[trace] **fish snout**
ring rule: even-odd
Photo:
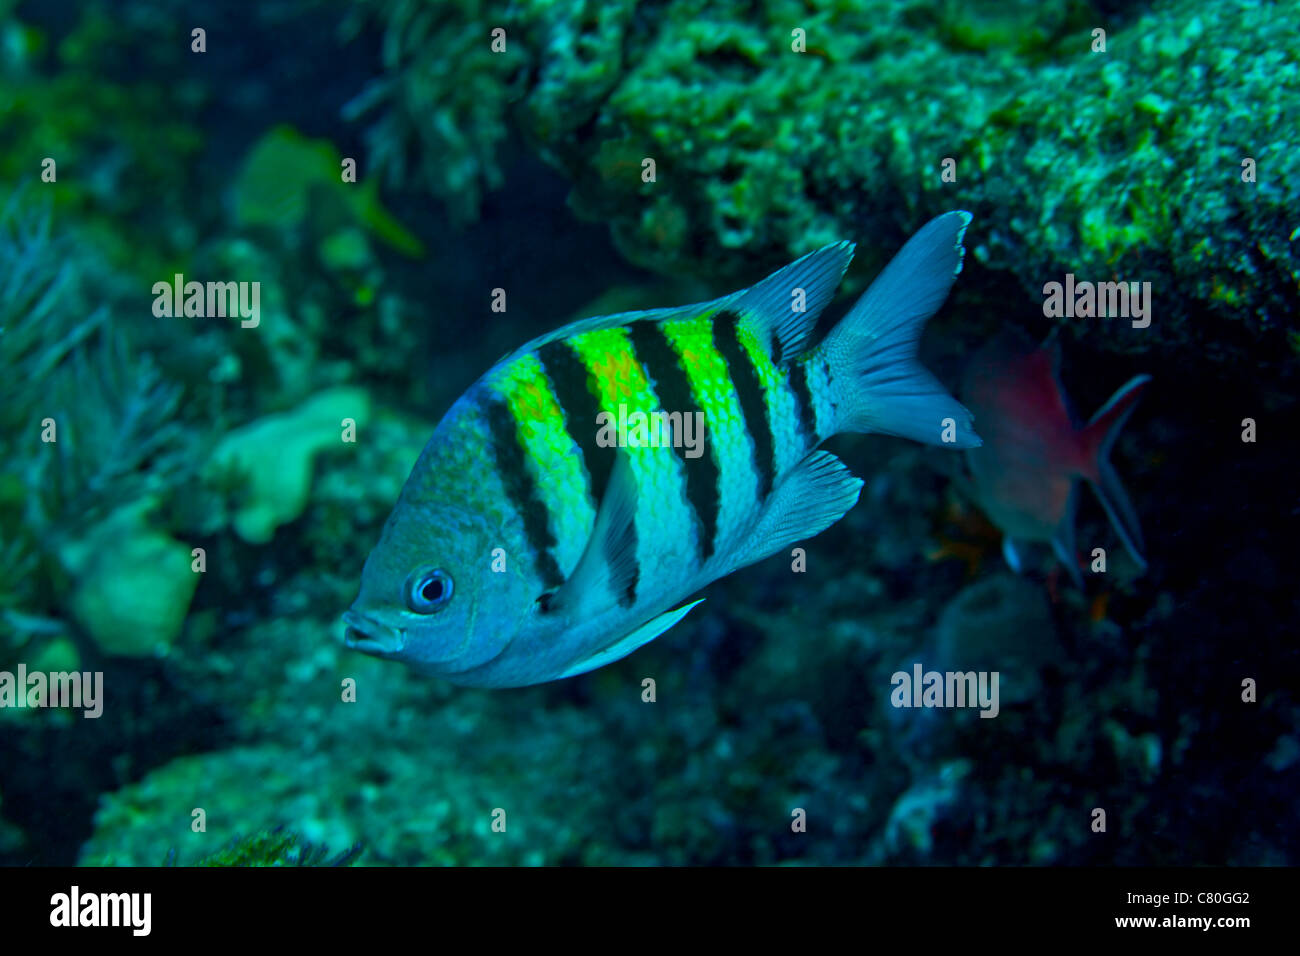
[[[343,616],[345,645],[351,649],[376,656],[387,657],[401,652],[406,647],[406,635],[404,630],[380,623],[354,610],[347,610]]]

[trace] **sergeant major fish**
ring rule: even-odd
[[[941,306],[962,265],[969,213],[952,211],[931,221],[912,237],[840,322],[815,346],[810,333],[852,259],[854,244],[837,242],[805,256],[745,290],[691,306],[588,318],[541,337],[508,355],[477,381],[447,412],[423,450],[363,570],[359,596],[344,617],[346,645],[470,687],[523,686],[576,675],[618,660],[667,631],[701,601],[687,599],[715,580],[814,536],[841,518],[857,502],[863,482],[819,445],[840,432],[877,432],[963,449],[979,445],[970,414],[915,359],[923,324]],[[617,415],[620,404],[633,412],[703,414],[705,448],[693,458],[681,447],[607,447],[597,440],[598,422]]]

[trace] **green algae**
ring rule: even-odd
[[[1239,343],[1284,331],[1292,321],[1300,278],[1300,257],[1285,239],[1300,192],[1300,155],[1285,147],[1298,115],[1300,69],[1280,44],[1297,33],[1293,11],[1240,0],[1210,4],[1160,3],[1110,38],[1107,54],[1084,54],[1042,69],[1039,87],[1027,89],[1003,106],[998,118],[999,137],[979,147],[987,152],[969,196],[991,208],[1017,211],[1037,228],[1030,236],[1003,229],[989,236],[982,253],[987,264],[1012,269],[1028,287],[1066,271],[1102,281],[1115,277],[1153,282],[1159,311],[1150,330],[1131,330],[1116,322],[1099,337],[1116,348],[1136,351],[1158,346],[1193,348],[1229,362]],[[1243,161],[1258,162],[1257,182],[1243,182]],[[1209,314],[1214,322],[1189,322],[1192,312]]]

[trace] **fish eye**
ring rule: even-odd
[[[404,597],[407,607],[416,613],[429,614],[439,611],[450,601],[453,593],[453,580],[447,572],[439,568],[423,567],[417,569],[408,576],[404,586]]]

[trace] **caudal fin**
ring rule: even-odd
[[[962,237],[972,218],[968,212],[956,211],[936,217],[914,234],[817,350],[826,363],[830,389],[836,409],[835,431],[884,433],[959,448],[979,447],[981,441],[972,428],[973,417],[917,360],[917,347],[925,323],[944,301],[963,263]]]
[[[1143,555],[1144,545],[1136,512],[1109,460],[1109,455],[1118,434],[1134,409],[1151,376],[1143,374],[1135,377],[1120,388],[1083,429],[1082,436],[1086,456],[1083,476],[1092,485],[1112,524],[1133,559],[1145,570],[1148,565]]]

